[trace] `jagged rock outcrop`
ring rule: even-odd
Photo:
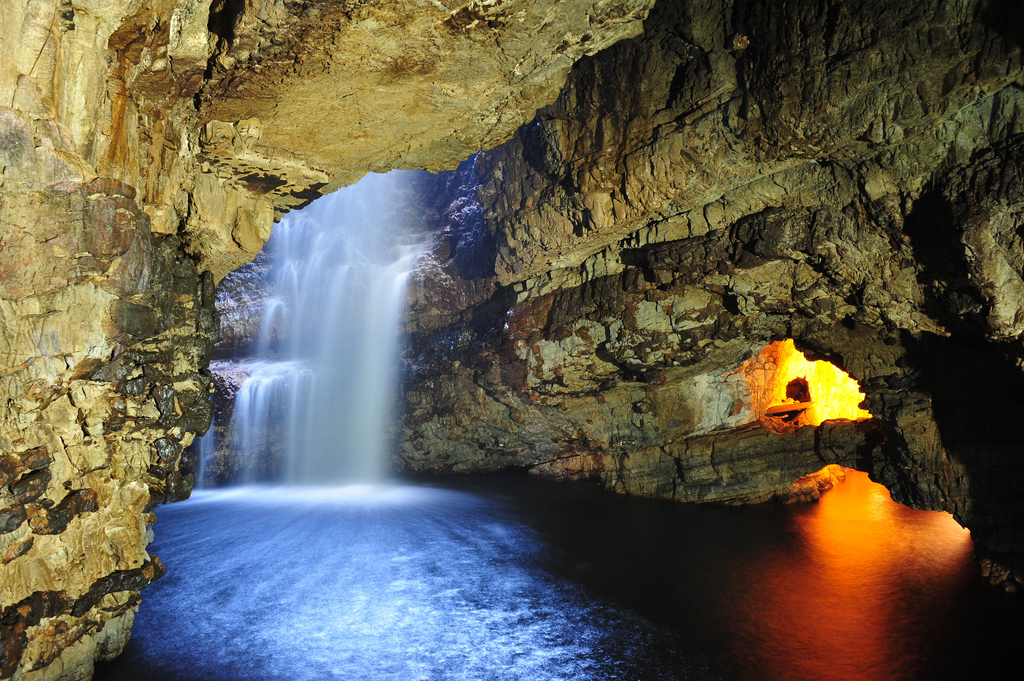
[[[503,142],[543,104],[552,101],[573,62],[638,31],[654,0],[609,0],[567,3],[548,0],[485,1],[441,3],[419,0],[397,6],[359,2],[245,2],[218,0],[209,5],[210,49],[206,78],[197,94],[198,116],[204,126],[199,139],[201,172],[196,198],[215,197],[201,214],[220,215],[225,196],[234,197],[213,231],[203,222],[190,223],[188,232],[204,262],[220,277],[248,260],[230,259],[232,237],[247,253],[269,234],[269,211],[284,212],[358,179],[367,172],[403,168],[446,169],[475,152]],[[218,226],[234,222],[233,232]]]
[[[421,0],[399,4],[361,2],[235,2],[219,0],[211,5],[210,26],[216,41],[207,78],[200,95],[203,121],[259,120],[259,130],[235,128],[234,146],[211,139],[203,154],[212,166],[239,165],[257,183],[277,183],[295,173],[297,163],[315,180],[335,186],[352,183],[368,170],[383,171],[398,167],[438,170],[450,168],[480,149],[498,145],[532,117],[538,102],[552,102],[570,67],[581,56],[594,53],[624,37],[635,36],[653,2],[617,0],[573,4],[533,0],[483,0],[439,3]],[[273,192],[282,206],[301,204],[303,197]]]
[[[558,99],[505,145],[480,157],[483,213],[497,244],[495,295],[466,306],[457,321],[412,336],[398,466],[411,470],[462,471],[521,466],[547,475],[596,478],[612,489],[682,499],[760,499],[785,490],[799,467],[841,462],[870,472],[906,504],[952,512],[1004,568],[987,570],[1012,586],[1024,581],[1024,466],[1014,429],[1021,407],[1022,178],[1024,151],[1024,76],[1021,9],[1004,3],[927,1],[900,5],[869,1],[799,5],[772,0],[659,3],[647,21],[645,34],[578,63]],[[828,423],[779,436],[747,425],[756,420],[743,368],[767,343],[789,337],[812,356],[832,360],[859,380],[874,420],[861,428]]]
[[[269,252],[265,248],[253,261],[238,269],[228,273],[217,285],[216,305],[220,321],[220,336],[215,348],[215,355],[221,358],[246,357],[252,352],[252,347],[259,335],[262,317],[266,301],[272,294],[270,277],[271,259]]]
[[[163,572],[158,559],[146,554],[154,505],[189,495],[195,462],[187,445],[210,424],[210,353],[218,329],[212,301],[214,281],[256,256],[280,213],[373,170],[402,166],[453,167],[472,151],[501,142],[553,96],[573,61],[638,31],[653,0],[406,3],[401,9],[361,2],[230,0],[14,0],[0,5],[0,277],[0,579],[5,589],[0,604],[0,679],[87,679],[95,658],[116,655],[126,641],[140,589]]]
[[[5,169],[0,215],[0,329],[0,569],[4,589],[1,625],[0,677],[54,678],[53,663],[65,678],[83,678],[91,674],[93,659],[115,656],[126,643],[141,589],[163,572],[160,560],[147,554],[153,508],[163,501],[187,498],[193,483],[181,450],[210,425],[210,379],[205,369],[217,331],[211,275],[200,276],[175,237],[154,235],[131,186],[107,177],[84,182],[71,140],[41,136],[59,129],[10,109],[0,111],[0,151]]]

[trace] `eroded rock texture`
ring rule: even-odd
[[[163,501],[187,498],[193,483],[181,450],[210,425],[209,378],[205,369],[217,330],[211,274],[201,277],[175,237],[154,235],[131,187],[115,179],[68,180],[63,156],[41,160],[7,158],[0,212],[0,329],[0,580],[2,595],[0,678],[80,678],[90,675],[94,659],[115,656],[126,643],[141,589],[163,572],[160,560],[147,554],[153,508]],[[32,118],[8,109],[0,112],[2,153],[51,149],[44,139],[31,131]]]
[[[228,233],[247,254],[269,235],[269,218],[357,180],[367,172],[396,168],[450,169],[474,152],[503,142],[542,105],[552,101],[574,61],[638,32],[654,0],[612,0],[560,2],[553,0],[492,0],[464,2],[417,0],[395,3],[317,1],[247,2],[216,0],[209,6],[210,56],[206,77],[196,99],[203,128],[200,137],[202,172],[196,200],[215,197],[202,211],[241,231],[242,237]],[[223,227],[212,232],[205,223],[193,223],[187,231],[203,261],[218,277],[252,258],[227,258],[232,249]],[[233,204],[221,208],[225,185],[238,195]]]
[[[790,3],[772,0],[659,3],[646,23],[646,33],[577,63],[559,97],[505,145],[480,157],[481,202],[497,246],[495,295],[447,312],[454,322],[414,330],[398,465],[411,470],[469,471],[516,466],[553,476],[596,478],[614,490],[686,500],[757,500],[784,492],[796,478],[831,462],[868,470],[906,504],[952,512],[1004,568],[995,579],[1024,580],[1024,451],[1014,432],[1023,405],[1021,346],[1024,107],[1020,8],[998,2],[860,2]],[[858,424],[834,422],[778,435],[756,424],[747,372],[761,347],[787,337],[814,357],[832,360],[860,381],[875,420]]]
[[[210,423],[208,362],[218,327],[213,309],[213,281],[254,258],[268,237],[274,216],[371,171],[398,166],[453,167],[472,151],[501,142],[553,97],[573,61],[638,32],[653,0],[430,2],[388,3],[258,0],[5,0],[0,10],[0,383],[0,678],[78,679],[90,677],[94,658],[116,655],[126,641],[140,590],[163,572],[158,559],[147,554],[153,506],[189,495],[194,462],[184,450]]]

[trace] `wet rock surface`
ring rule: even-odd
[[[17,174],[5,172],[0,206],[2,282],[0,290],[0,389],[5,397],[0,406],[0,580],[4,585],[0,677],[52,678],[51,665],[59,658],[66,678],[89,676],[94,659],[116,656],[126,641],[141,589],[163,573],[158,558],[147,555],[147,512],[162,501],[187,498],[192,485],[191,471],[181,464],[181,448],[208,427],[210,378],[205,369],[217,331],[211,274],[201,275],[174,236],[152,235],[149,218],[139,209],[134,188],[109,178],[51,183],[52,177],[27,172],[39,167],[21,161]],[[41,139],[30,135],[17,143],[24,147],[47,148]],[[7,110],[4,120],[26,123],[27,115]]]

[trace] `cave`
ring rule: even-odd
[[[396,4],[325,0],[166,0],[158,3],[14,0],[0,14],[0,679],[517,678],[959,678],[1017,673],[1024,570],[1024,453],[1017,428],[1024,395],[1024,9],[1003,0],[790,3],[782,0],[460,0]],[[367,386],[291,342],[307,332],[265,312],[273,295],[277,243],[312,214],[350,210],[337,201],[368,181],[395,185],[364,213],[412,229],[402,237],[371,220],[355,231],[402,252],[400,319],[335,355],[387,357],[373,400],[368,387],[341,393],[282,392],[320,383]],[[289,459],[296,443],[319,456],[352,433],[353,422],[384,431],[375,465],[355,471],[330,458]],[[236,415],[287,412],[323,415],[333,430],[279,425],[232,428]],[[303,296],[324,303],[307,320],[355,319],[368,296],[341,303],[323,288]],[[337,251],[335,227],[318,243],[296,241],[300,256]],[[370,487],[315,493],[309,483],[377,479]],[[346,537],[354,553],[312,550],[326,535]],[[869,582],[902,588],[896,601],[875,601]],[[340,576],[330,594],[315,587],[326,570]],[[393,546],[373,533],[393,520]],[[434,525],[408,526],[410,508]],[[257,392],[255,374],[278,392]]]

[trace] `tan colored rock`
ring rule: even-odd
[[[451,167],[477,150],[499,143],[554,97],[573,61],[638,31],[654,0],[542,1],[448,3],[410,2],[398,7],[324,2],[302,4],[247,3],[241,12],[207,0],[163,0],[153,3],[95,0],[73,4],[58,0],[20,0],[5,6],[0,48],[11,56],[0,75],[0,102],[64,126],[86,164],[78,167],[59,144],[39,149],[41,182],[88,181],[94,171],[138,188],[143,211],[152,217],[155,234],[181,234],[202,263],[220,278],[229,270],[251,260],[271,226],[263,196],[269,196],[277,217],[328,190],[354,181],[367,172],[400,167]],[[206,216],[193,205],[209,199],[210,172],[229,202],[247,204],[245,215],[230,207]],[[203,104],[197,117],[193,97]]]
[[[196,256],[203,270],[210,270],[218,282],[227,272],[253,260],[269,237],[274,214],[274,206],[270,197],[239,188],[209,172],[199,173],[192,196],[195,209],[185,227],[187,249]]]
[[[381,171],[396,167],[449,168],[476,151],[500,143],[531,118],[538,105],[553,100],[570,67],[577,59],[639,32],[640,24],[653,3],[646,0],[567,3],[542,0],[435,2],[412,0],[400,4],[313,3],[300,15],[267,3],[253,3],[221,29],[214,78],[203,91],[202,119],[233,123],[256,116],[262,121],[261,151],[270,161],[278,149],[303,159],[308,167],[328,171],[333,186],[351,183],[367,170]]]
[[[1,109],[3,180],[0,208],[0,395],[0,541],[1,677],[52,679],[90,677],[94,659],[115,656],[125,644],[140,589],[163,573],[158,559],[147,554],[146,512],[163,498],[186,496],[191,483],[179,454],[209,417],[208,380],[198,372],[208,357],[213,332],[212,283],[208,274],[205,295],[201,277],[172,237],[153,238],[148,219],[135,201],[135,189],[111,178],[96,178],[61,125],[33,117],[37,114]],[[170,406],[187,404],[188,413]]]

